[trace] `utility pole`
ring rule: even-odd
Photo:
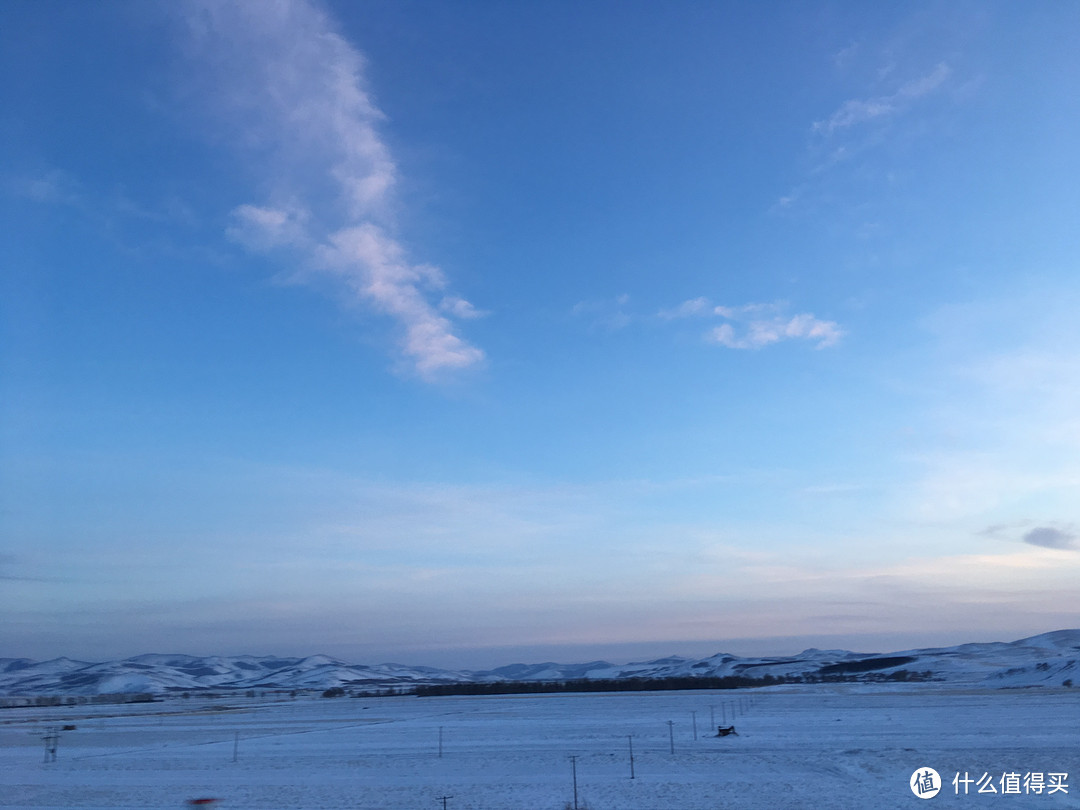
[[[438,744],[438,754],[439,758],[443,758],[443,728],[442,726],[439,727]]]
[[[710,704],[710,728],[714,728],[716,726],[715,721],[714,706]]]
[[[238,749],[239,733],[237,730],[234,737],[233,762],[237,762],[238,756]]]
[[[453,796],[447,796],[443,796],[438,799],[442,801],[443,810],[447,810],[447,801],[449,798],[453,798]]]
[[[632,742],[632,735],[628,735],[629,750],[630,764],[630,778],[633,779],[635,778],[634,764],[634,760]]]
[[[693,738],[696,742],[697,739],[696,718],[696,711],[691,711],[692,716]]]
[[[674,755],[673,732],[673,721],[668,720],[667,723],[669,726],[669,733],[670,753]]]
[[[576,770],[576,763],[577,755],[571,755],[570,758],[572,763],[573,783],[574,810],[578,810],[578,796]]]

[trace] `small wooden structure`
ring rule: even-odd
[[[44,763],[57,762],[57,750],[60,737],[59,730],[54,727],[48,729],[43,739],[44,745]]]
[[[731,735],[738,735],[733,724],[730,726],[719,726],[718,729],[717,737],[723,737]]]

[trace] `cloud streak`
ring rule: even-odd
[[[33,177],[21,178],[9,184],[11,189],[16,195],[37,203],[56,205],[78,205],[82,200],[82,191],[80,183],[68,173],[58,169],[53,169]]]
[[[438,268],[427,265],[414,265],[409,262],[401,245],[371,222],[332,233],[329,245],[319,248],[323,266],[338,275],[349,289],[373,302],[378,309],[398,319],[405,331],[401,347],[423,377],[430,378],[441,371],[465,368],[483,361],[483,353],[456,335],[448,318],[438,312],[428,299],[429,291],[439,292],[446,287],[446,280]],[[470,305],[462,299],[457,299],[457,310]]]
[[[712,305],[707,298],[698,297],[671,308],[660,310],[656,315],[663,320],[707,317],[724,319],[724,323],[710,329],[706,334],[706,340],[731,349],[758,349],[787,340],[806,340],[816,343],[815,348],[821,349],[836,345],[846,333],[836,322],[818,319],[812,313],[784,314],[785,305],[781,303],[751,303],[738,306]]]
[[[626,311],[631,299],[628,293],[622,293],[610,299],[578,301],[571,310],[571,315],[576,318],[582,318],[587,320],[591,327],[610,332],[616,332],[630,325],[635,317]]]
[[[398,168],[377,130],[384,118],[364,84],[364,57],[338,33],[329,16],[308,0],[220,3],[209,0],[190,0],[185,17],[190,35],[192,61],[205,70],[208,100],[235,144],[260,165],[266,200],[241,204],[233,210],[227,236],[251,251],[289,251],[308,271],[291,275],[301,283],[316,275],[334,277],[349,296],[394,319],[399,327],[399,348],[415,372],[425,379],[483,363],[484,353],[458,335],[453,319],[475,317],[477,310],[462,297],[446,293],[447,279],[437,268],[413,262],[392,229],[392,194]]]
[[[939,63],[930,73],[904,84],[895,93],[866,99],[851,99],[847,101],[828,118],[814,123],[811,128],[814,132],[829,135],[841,130],[876,119],[893,115],[903,110],[912,102],[931,93],[941,86],[949,77],[951,70],[946,63]]]
[[[770,209],[771,213],[780,214],[826,200],[817,191],[824,178],[845,164],[856,164],[861,172],[873,164],[875,151],[886,141],[894,124],[913,114],[920,101],[946,88],[953,75],[953,68],[943,60],[927,72],[894,87],[894,92],[879,95],[853,98],[844,101],[829,115],[810,124],[809,154],[813,162],[806,178],[777,199]],[[876,82],[882,81],[896,70],[896,63],[890,63],[877,72]],[[921,133],[919,127],[913,127],[907,133]],[[847,49],[847,55],[854,53],[855,49]]]
[[[667,309],[663,309],[658,312],[658,317],[665,320],[671,320],[689,317],[702,316],[711,314],[712,308],[707,298],[703,297],[699,297],[685,301],[678,306]]]
[[[811,313],[804,313],[789,317],[776,317],[749,321],[740,332],[732,323],[725,323],[712,330],[710,339],[723,346],[734,349],[757,349],[787,340],[806,340],[815,342],[818,349],[830,347],[837,344],[845,332],[834,322],[817,319]]]

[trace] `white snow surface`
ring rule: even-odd
[[[571,755],[577,756],[578,807],[591,810],[842,809],[934,807],[1080,808],[1080,691],[1064,689],[976,689],[842,684],[719,691],[417,698],[180,699],[121,706],[83,706],[0,710],[0,809],[99,810],[182,808],[192,799],[215,798],[221,810],[268,810],[278,808],[374,810],[439,809],[446,795],[448,810],[561,810],[574,804]],[[1066,773],[1067,792],[1002,795],[1002,775]],[[934,767],[945,781],[940,794],[925,805],[908,788],[913,771]],[[954,794],[953,775],[966,773],[975,781],[988,773],[997,794]],[[42,739],[48,728],[62,727],[56,761],[44,763]],[[709,734],[720,723],[734,723],[738,735],[719,738]],[[630,779],[630,734],[633,742],[635,779]]]

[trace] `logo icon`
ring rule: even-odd
[[[936,796],[942,786],[941,778],[936,770],[928,767],[919,767],[912,775],[909,782],[910,787],[914,795],[922,799],[928,799]]]

